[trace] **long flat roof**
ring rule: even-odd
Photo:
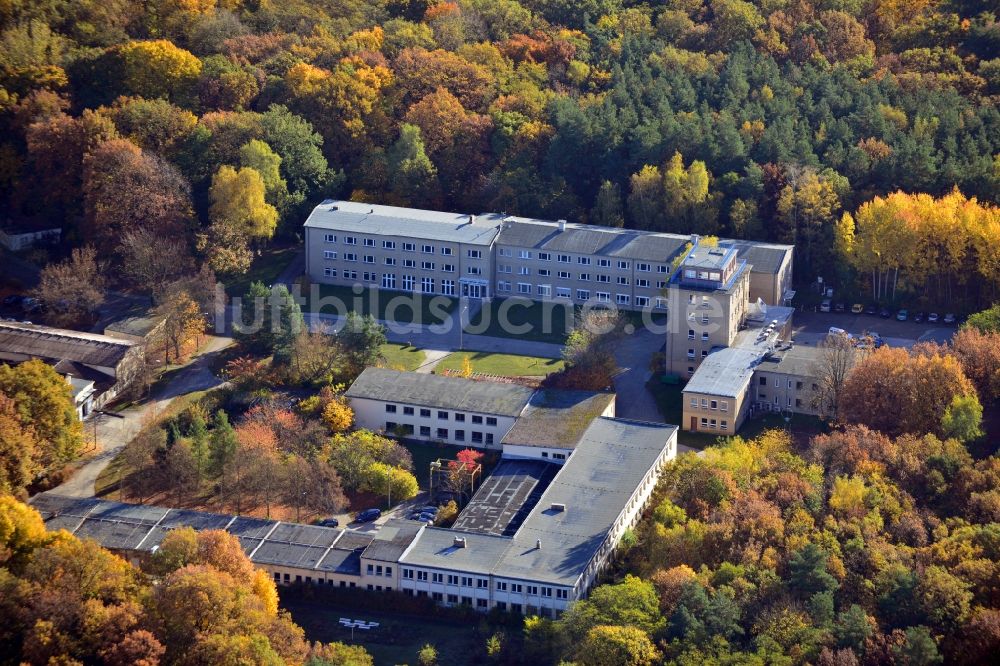
[[[315,207],[303,225],[308,228],[313,228],[401,237],[488,246],[492,244],[499,231],[501,216],[495,214],[475,215],[426,210],[339,200],[327,200]]]
[[[453,530],[474,532],[504,536],[512,536],[522,524],[560,468],[557,464],[539,460],[503,459],[493,470],[491,474],[482,481],[480,487],[452,525]]]
[[[437,409],[445,409],[513,417],[521,414],[535,390],[521,385],[474,380],[440,375],[416,373],[369,367],[363,371],[345,393],[347,397],[417,405]]]
[[[677,431],[677,426],[629,420],[600,417],[593,421],[574,451],[514,537],[511,545],[494,571],[495,575],[516,578],[524,578],[570,586],[575,584],[604,543],[616,520],[622,513],[647,472],[651,469]],[[552,504],[563,504],[566,510],[552,510]]]
[[[680,251],[684,250],[690,238],[685,236],[573,223],[566,223],[561,230],[558,222],[521,217],[507,216],[497,241],[502,244],[551,251],[598,255],[620,258],[664,262],[672,260]]]
[[[658,459],[677,430],[677,426],[603,417],[594,420],[586,430],[576,448],[547,487],[512,538],[488,533],[428,528],[420,533],[400,563],[418,566],[455,569],[566,586],[574,586],[605,541],[615,521],[622,513],[641,481]],[[455,536],[467,538],[463,547],[457,547],[454,543]],[[553,511],[552,504],[564,504],[565,510]]]

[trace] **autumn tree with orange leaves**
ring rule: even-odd
[[[931,433],[946,436],[943,421],[956,398],[973,400],[979,405],[975,387],[966,375],[957,359],[936,346],[918,345],[911,351],[901,348],[882,347],[857,364],[845,380],[840,396],[838,415],[841,422],[861,424],[891,435],[907,433],[920,435]]]

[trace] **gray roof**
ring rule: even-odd
[[[475,215],[424,210],[338,200],[326,200],[314,209],[304,224],[307,228],[371,234],[487,246],[491,245],[499,231],[501,217],[495,214]]]
[[[160,315],[151,315],[147,316],[132,316],[121,319],[105,326],[105,335],[113,337],[118,334],[143,338],[159,326],[165,321],[165,317]]]
[[[795,250],[793,245],[775,244],[741,240],[723,240],[718,244],[722,247],[733,247],[737,248],[739,258],[745,260],[752,265],[752,272],[776,274],[785,260],[786,256]]]
[[[558,472],[512,538],[474,532],[428,528],[422,532],[400,562],[417,566],[445,568],[544,582],[571,587],[576,584],[605,541],[616,519],[620,516],[642,479],[662,453],[677,430],[676,426],[602,417],[591,423],[572,454]],[[456,547],[453,540],[457,536],[466,538],[466,547]],[[565,504],[566,511],[552,511],[554,503]]]
[[[532,397],[519,419],[503,439],[502,444],[509,445],[561,448],[573,448],[593,419],[602,414],[615,399],[615,394],[580,391],[549,390],[538,390]]]
[[[420,532],[412,548],[400,558],[399,564],[447,569],[485,575],[490,574],[501,560],[512,541],[509,537],[478,533],[460,532],[449,529],[428,527]],[[457,546],[455,542],[456,537],[465,539],[464,547]]]
[[[514,538],[512,544],[495,570],[495,575],[536,580],[570,586],[576,583],[605,541],[615,521],[621,514],[643,478],[663,452],[678,428],[671,425],[602,417],[594,420],[573,452]],[[552,511],[552,504],[565,504],[565,511]]]
[[[523,523],[529,512],[534,508],[545,489],[560,469],[559,465],[539,460],[503,459],[483,481],[468,505],[463,509],[451,529],[506,536],[512,536]]]
[[[70,361],[89,365],[115,368],[132,347],[132,343],[102,335],[36,325],[8,322],[0,322],[0,358],[17,361],[27,360],[37,358],[51,362]]]
[[[704,246],[700,246],[693,249],[685,258],[682,265],[686,268],[700,268],[712,270],[722,270],[728,262],[730,255],[735,253],[734,248]]]
[[[391,519],[380,527],[370,545],[363,551],[362,558],[396,563],[426,524],[415,521]]]
[[[823,355],[823,349],[819,347],[786,344],[779,347],[764,357],[757,369],[764,371],[806,377],[812,377],[817,376],[818,372],[817,366]]]
[[[558,223],[528,218],[506,217],[497,242],[506,245],[558,252],[601,255],[620,258],[662,262],[671,261],[686,245],[690,239],[686,236],[568,223],[561,232]]]
[[[702,360],[700,365],[683,389],[683,392],[687,392],[735,398],[746,390],[756,365],[763,355],[762,351],[738,348],[724,348],[712,352]]]
[[[514,417],[519,415],[533,394],[534,390],[520,385],[500,383],[429,374],[424,374],[369,367],[362,372],[345,394],[348,398],[362,398],[390,402],[423,406],[435,409],[446,409]]]

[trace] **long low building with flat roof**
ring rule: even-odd
[[[665,463],[676,456],[677,426],[597,417],[582,431],[571,456],[562,463],[503,457],[498,473],[483,483],[452,529],[432,527],[417,521],[391,519],[373,532],[305,525],[273,520],[42,494],[30,500],[50,530],[64,529],[81,538],[89,538],[139,564],[156,552],[170,530],[186,527],[223,530],[236,536],[251,562],[269,573],[277,584],[308,584],[379,591],[394,590],[413,596],[428,597],[443,605],[468,605],[479,610],[496,609],[554,617],[574,601],[587,596],[627,529],[634,527],[650,497]]]

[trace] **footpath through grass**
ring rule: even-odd
[[[456,306],[456,299],[444,296],[426,296],[418,293],[398,292],[358,286],[351,287],[337,285],[315,284],[305,288],[303,295],[307,299],[302,311],[322,314],[343,316],[352,311],[365,315],[372,314],[376,319],[424,325],[440,324],[447,320]]]
[[[475,352],[455,352],[441,360],[435,367],[435,372],[442,372],[446,370],[459,371],[463,369],[464,359],[469,359],[473,372],[478,373],[507,376],[544,376],[550,373],[561,371],[564,367],[564,362],[560,359],[555,359],[495,353]]]
[[[381,351],[387,367],[407,371],[414,371],[422,365],[426,360],[426,356],[423,350],[408,345],[387,343],[381,346]]]
[[[294,258],[301,248],[297,243],[289,246],[275,246],[263,250],[259,256],[255,256],[247,273],[234,279],[226,284],[226,292],[230,297],[243,296],[248,290],[251,283],[258,280],[267,286],[272,285]]]

